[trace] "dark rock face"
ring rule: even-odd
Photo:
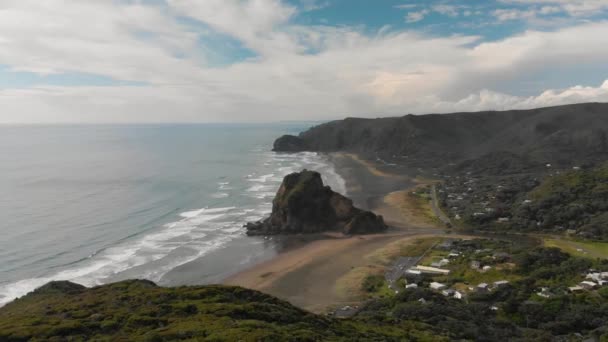
[[[299,152],[307,150],[307,146],[306,142],[302,139],[298,137],[291,135],[283,135],[274,142],[273,147],[273,151],[282,152]]]
[[[525,110],[494,112],[416,115],[408,115],[401,117],[370,119],[349,118],[319,125],[301,133],[298,137],[280,138],[275,145],[275,150],[289,152],[292,146],[286,142],[293,141],[296,147],[304,147],[309,151],[333,152],[338,151],[348,151],[375,158],[379,157],[386,161],[407,162],[412,165],[439,167],[449,164],[475,159],[501,151],[544,164],[549,163],[557,165],[563,160],[567,164],[583,164],[588,161],[604,160],[608,150],[608,103],[589,103]]]
[[[80,292],[86,288],[85,286],[71,282],[67,281],[52,281],[38,288],[33,292],[36,294],[71,294]]]
[[[248,235],[264,235],[283,234],[316,233],[327,231],[341,231],[347,234],[361,234],[381,232],[387,229],[382,217],[354,207],[351,200],[331,190],[330,186],[324,186],[319,172],[305,170],[299,173],[293,173],[285,177],[273,202],[273,209],[270,217],[260,222],[250,223],[246,225]]]

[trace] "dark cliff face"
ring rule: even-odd
[[[359,234],[372,233],[384,231],[387,227],[381,217],[354,207],[351,200],[333,191],[328,186],[324,186],[319,172],[305,170],[299,173],[294,173],[286,176],[275,197],[271,216],[265,220],[260,222],[247,224],[248,235],[257,235],[315,233],[329,231],[342,231],[347,234]]]
[[[308,148],[306,142],[302,139],[298,137],[290,135],[284,135],[274,141],[273,147],[273,151],[288,152],[297,152],[306,151]]]
[[[425,164],[431,166],[441,166],[449,163],[480,158],[493,159],[492,154],[499,152],[506,152],[529,158],[540,163],[581,162],[600,158],[608,154],[608,104],[591,103],[527,110],[492,112],[417,115],[409,115],[401,117],[373,119],[361,119],[349,118],[316,126],[291,139],[299,139],[299,144],[311,151],[348,151],[395,160],[399,159],[413,163]],[[278,151],[288,151],[280,145],[274,147]]]

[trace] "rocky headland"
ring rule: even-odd
[[[287,175],[284,179],[273,201],[272,213],[266,220],[246,224],[247,235],[304,234],[317,233],[329,231],[338,231],[348,235],[376,233],[385,231],[387,227],[382,217],[371,212],[362,210],[353,206],[353,202],[345,196],[335,192],[328,186],[324,186],[320,173],[313,171],[304,170],[304,171]]]

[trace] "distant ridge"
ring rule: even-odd
[[[506,152],[536,162],[566,164],[594,161],[608,157],[608,103],[586,103],[526,110],[492,111],[466,113],[415,115],[374,119],[348,118],[318,125],[302,133],[295,139],[291,136],[283,136],[275,142],[274,151],[293,151],[295,146],[302,150],[329,152],[334,151],[347,151],[380,157],[386,160],[407,159],[409,163],[435,166],[483,157],[498,152]],[[289,148],[282,146],[282,141],[289,141]]]

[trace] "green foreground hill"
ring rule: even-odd
[[[362,341],[441,340],[441,337],[426,333],[428,326],[400,325],[389,326],[367,325],[360,322],[336,319],[312,314],[271,296],[255,291],[242,288],[215,285],[207,286],[168,288],[159,287],[150,281],[132,280],[91,288],[87,288],[68,282],[52,282],[0,309],[0,341],[160,341],[179,340],[202,341]]]

